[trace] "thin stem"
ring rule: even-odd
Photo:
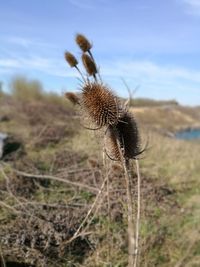
[[[18,174],[26,178],[32,178],[43,179],[47,179],[61,182],[66,183],[72,186],[83,188],[84,188],[90,191],[90,192],[94,192],[94,193],[99,191],[100,190],[94,187],[88,186],[88,185],[77,182],[73,182],[67,179],[54,176],[50,175],[43,175],[31,174],[24,172],[13,169],[11,170]]]
[[[76,239],[80,232],[82,228],[88,220],[90,215],[97,204],[100,196],[103,191],[104,188],[107,182],[108,177],[106,176],[102,184],[98,194],[97,195],[90,209],[89,209],[87,214],[83,220],[74,234],[70,239],[63,243],[63,245],[65,245],[71,242],[75,239]]]
[[[89,50],[88,49],[88,53],[92,59],[95,65],[95,66],[97,70],[97,66],[95,60],[91,51]],[[102,83],[102,79],[100,75],[99,71],[97,71],[98,76],[101,83]],[[94,77],[96,82],[97,82],[97,78],[95,77]]]
[[[137,267],[138,262],[139,246],[139,238],[140,222],[141,205],[141,179],[139,166],[139,162],[136,158],[136,163],[137,179],[137,214],[136,225],[136,229],[135,246],[135,256],[134,267]]]
[[[4,259],[3,254],[1,247],[0,245],[0,252],[1,260],[0,264],[2,261],[2,266],[5,267],[6,267],[6,263]]]
[[[86,83],[86,81],[82,73],[78,67],[76,65],[75,67],[81,76],[83,80],[84,83]]]
[[[134,267],[135,255],[135,243],[134,224],[133,203],[132,199],[131,186],[131,179],[129,169],[129,161],[127,160],[126,159],[123,154],[123,148],[121,148],[120,142],[118,136],[117,129],[116,131],[116,139],[120,156],[121,163],[122,163],[124,171],[124,175],[126,183],[127,200],[128,212],[128,237],[128,267]]]

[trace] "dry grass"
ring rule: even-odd
[[[56,96],[52,97],[44,94],[43,101],[35,101],[35,97],[29,101],[30,109],[24,105],[24,101],[7,96],[0,106],[0,113],[8,116],[10,121],[0,122],[1,131],[7,132],[21,137],[25,150],[23,155],[10,161],[5,165],[1,164],[0,181],[0,237],[1,256],[7,262],[12,261],[25,262],[40,267],[43,263],[49,266],[127,266],[126,207],[125,203],[126,197],[125,185],[121,168],[109,166],[109,174],[104,168],[101,149],[103,144],[98,135],[105,134],[80,129],[74,108]],[[168,109],[160,107],[146,109],[141,107],[142,112],[135,110],[136,117],[143,131],[143,140],[146,140],[146,129],[149,129],[149,147],[140,162],[141,170],[141,211],[140,266],[158,266],[162,267],[177,266],[189,267],[199,266],[200,243],[199,238],[199,192],[200,185],[199,178],[200,168],[199,143],[175,140],[162,135],[167,130],[174,130],[174,123],[180,127],[198,125],[199,110],[175,106]],[[81,230],[82,237],[78,236],[73,242],[66,245],[63,250],[63,242],[69,240],[77,230],[97,196],[106,175],[109,179],[108,191],[103,189],[99,204],[91,213],[89,219]],[[133,168],[133,189],[136,186],[136,175]],[[88,159],[94,159],[98,164],[88,164]],[[137,191],[133,190],[133,197],[137,200]],[[32,128],[32,119],[38,116]],[[44,114],[40,121],[38,112]],[[108,203],[107,192],[109,192],[109,210]],[[24,171],[30,175],[22,175]],[[60,180],[52,179],[57,176]],[[21,170],[21,174],[14,171]]]
[[[200,126],[199,120],[200,116],[200,109],[198,108],[193,108],[177,106],[164,106],[156,107],[158,106],[154,106],[152,107],[132,107],[131,109],[134,113],[139,122],[148,129],[151,130],[151,129],[155,131],[155,130],[161,133],[166,134],[167,132],[171,132],[173,133],[180,130],[190,127],[195,127],[199,128]]]

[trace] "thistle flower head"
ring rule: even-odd
[[[79,99],[77,95],[75,93],[71,92],[67,92],[66,94],[65,92],[65,97],[74,105],[79,104]]]
[[[86,83],[82,89],[82,101],[81,105],[84,109],[88,115],[90,119],[94,122],[99,126],[110,125],[116,124],[118,120],[119,116],[119,102],[112,92],[108,89],[105,85],[94,82],[94,83]]]
[[[65,55],[65,59],[70,66],[73,67],[77,67],[75,66],[79,63],[78,62],[74,55],[69,52],[65,52],[64,57]]]
[[[92,47],[92,45],[85,36],[81,34],[77,34],[76,37],[76,42],[82,51],[85,52],[89,51]]]
[[[91,76],[96,74],[97,72],[96,66],[93,60],[90,56],[85,53],[83,53],[82,57],[82,61],[85,68],[88,74],[89,75]]]

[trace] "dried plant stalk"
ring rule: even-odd
[[[120,160],[122,164],[124,172],[124,176],[126,184],[127,201],[128,215],[127,213],[128,227],[128,265],[129,267],[133,267],[134,266],[135,256],[135,242],[134,221],[133,202],[131,190],[131,177],[129,169],[129,161],[124,157],[123,150],[120,143],[118,133],[116,128],[115,127],[116,140],[120,157]]]
[[[136,158],[136,163],[137,181],[137,211],[136,226],[135,233],[136,231],[135,244],[135,254],[134,263],[134,267],[137,267],[138,263],[139,247],[139,238],[140,222],[141,204],[141,178],[140,174],[139,163],[137,159]]]
[[[132,114],[127,111],[128,102],[123,108],[118,99],[102,82],[98,83],[96,76],[97,73],[99,75],[94,58],[91,52],[92,45],[85,36],[81,34],[76,34],[76,42],[83,52],[82,58],[83,64],[89,76],[93,76],[96,82],[90,82],[89,77],[82,88],[82,96],[80,104],[81,108],[85,111],[88,117],[97,125],[99,130],[103,126],[107,126],[106,135],[105,133],[106,141],[105,149],[110,158],[121,162],[123,168],[124,176],[126,183],[127,203],[128,235],[128,249],[129,253],[128,262],[128,267],[137,267],[138,263],[139,239],[140,213],[140,185],[141,181],[137,156],[143,152],[140,148],[140,139],[137,124]],[[137,190],[138,194],[137,199],[137,207],[136,224],[134,224],[133,198],[131,190],[131,175],[129,165],[129,159],[136,159],[137,178]],[[105,179],[99,192],[91,208],[83,221],[77,230],[73,238],[76,238],[80,233],[83,226],[87,222],[93,209],[97,204],[98,199],[104,187],[107,180]],[[109,186],[107,182],[108,205],[109,207]],[[72,60],[69,63],[78,69]],[[72,96],[66,96],[69,98]],[[71,101],[75,101],[73,98]]]
[[[79,236],[79,234],[83,227],[88,221],[90,216],[94,209],[98,204],[99,199],[104,189],[108,179],[108,176],[106,176],[96,197],[93,203],[87,213],[87,214],[83,220],[74,234],[69,240],[66,241],[68,242],[63,242],[63,246],[71,242]]]

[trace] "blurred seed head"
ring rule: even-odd
[[[118,132],[120,144],[123,149],[124,147],[124,154],[125,158],[132,159],[130,158],[135,158],[141,153],[140,146],[140,138],[138,129],[137,124],[132,114],[128,112],[126,112],[120,117],[120,121],[117,123],[116,128]]]
[[[88,163],[91,168],[98,168],[99,166],[98,161],[94,158],[90,158],[89,160],[88,158]]]
[[[105,125],[112,125],[117,123],[119,116],[119,111],[120,107],[118,99],[114,96],[114,95],[105,85],[94,82],[95,83],[88,83],[83,86],[82,91],[82,101],[81,105],[91,120],[101,127]]]
[[[96,74],[97,72],[96,66],[94,62],[90,56],[85,53],[82,56],[82,61],[85,68],[88,74],[89,75],[91,76]]]
[[[117,163],[113,163],[111,166],[111,168],[114,173],[121,174],[123,171],[123,169],[121,165]]]
[[[120,153],[117,142],[117,133],[115,127],[114,127],[110,125],[107,130],[106,132],[105,139],[105,145],[107,156],[112,160],[119,161],[120,159]]]
[[[76,42],[82,51],[85,52],[89,51],[92,47],[92,46],[91,44],[85,36],[81,34],[77,34],[76,37]]]
[[[65,97],[74,105],[79,104],[79,99],[77,95],[75,93],[71,92],[67,92],[66,94],[65,92]]]
[[[107,131],[106,138],[106,149],[108,154],[111,158],[112,159],[116,160],[120,160],[120,153],[118,145],[117,140],[119,140],[120,148],[121,149],[123,154],[126,159],[135,159],[138,155],[142,153],[141,149],[140,148],[140,139],[137,125],[135,121],[133,115],[128,112],[124,112],[117,124],[113,126],[109,126]]]
[[[71,67],[76,67],[78,63],[78,62],[74,55],[69,52],[65,52],[64,57],[65,55],[65,59],[70,66]]]

